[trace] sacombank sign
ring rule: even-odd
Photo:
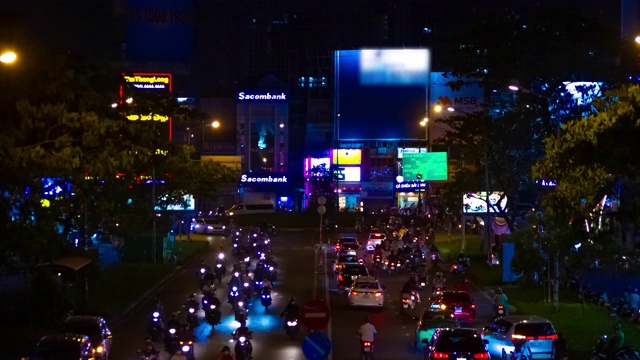
[[[287,95],[283,91],[279,94],[273,94],[269,92],[263,93],[258,93],[238,92],[238,101],[246,101],[250,102],[252,101],[256,102],[279,101],[287,101]]]
[[[258,176],[254,176],[243,174],[240,179],[240,183],[288,183],[287,175],[275,176],[268,175]]]

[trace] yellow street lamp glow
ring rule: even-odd
[[[9,51],[2,53],[0,56],[0,62],[7,64],[10,64],[16,61],[17,59],[17,54],[11,51]]]
[[[635,42],[638,44],[640,44],[640,35],[635,37]]]
[[[442,112],[442,108],[443,109],[441,105],[436,105],[434,106],[434,110],[437,114],[438,113]]]
[[[220,126],[220,122],[216,120],[212,122],[211,126],[214,128],[219,128]]]
[[[428,123],[429,120],[426,116],[420,123],[421,126],[425,127]]]

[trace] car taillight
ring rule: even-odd
[[[474,359],[489,359],[490,357],[488,352],[484,352],[486,353],[480,353],[474,354]]]
[[[472,303],[471,308],[475,308],[476,307],[474,303],[473,305]]]
[[[537,340],[557,340],[558,337],[557,334],[553,334],[555,335],[551,335],[541,336],[537,337]],[[535,337],[534,340],[536,339]]]
[[[351,291],[351,295],[356,296],[359,294],[355,291]]]
[[[371,347],[371,342],[364,342],[364,347]]]
[[[558,335],[554,334],[553,335],[537,336],[514,335],[511,336],[512,341],[519,340],[556,340]]]
[[[447,359],[449,358],[449,354],[448,353],[438,352],[434,352],[433,354],[433,358],[436,359]]]
[[[375,297],[381,297],[382,296],[382,292],[376,292],[375,295]]]

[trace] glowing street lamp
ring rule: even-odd
[[[17,55],[15,52],[11,51],[8,51],[1,54],[0,55],[0,62],[6,64],[10,64],[14,63],[17,59]]]
[[[218,120],[214,120],[211,124],[212,127],[217,129],[218,128],[220,127],[220,122]]]

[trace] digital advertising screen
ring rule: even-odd
[[[402,160],[403,178],[408,181],[414,180],[433,181],[443,181],[448,179],[447,152],[425,152],[423,153],[404,153]]]
[[[195,201],[193,195],[184,195],[183,199],[183,203],[179,204],[171,204],[167,205],[165,210],[170,211],[191,211],[195,210]],[[161,206],[156,205],[154,210],[158,211],[162,210]],[[162,202],[165,202],[167,199],[167,197],[163,197]]]
[[[344,165],[360,165],[362,161],[362,149],[333,149],[332,152],[332,160],[333,164]]]
[[[430,64],[430,53],[428,49],[366,49],[362,50],[341,50],[334,52],[335,78],[335,100],[338,140],[384,140],[417,139],[423,131],[419,124],[426,114]]]
[[[357,182],[361,181],[361,166],[349,166],[351,167],[343,166],[338,166],[333,169],[334,175],[335,180],[351,182]]]
[[[486,214],[487,212],[486,192],[472,192],[463,194],[463,214]],[[503,194],[503,192],[493,191],[489,196],[489,200],[490,204],[495,205],[500,201],[500,198]],[[500,204],[500,208],[507,210],[507,198],[505,195]],[[489,210],[490,213],[496,213],[499,211],[492,206]]]

